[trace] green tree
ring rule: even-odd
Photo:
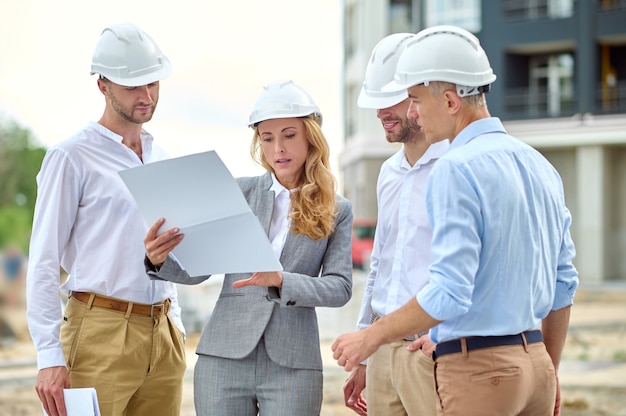
[[[22,127],[13,121],[0,120],[0,249],[8,244],[15,244],[23,250],[27,251],[32,225],[32,219],[37,192],[36,181],[36,176],[40,168],[46,149],[37,145],[33,135],[29,130]]]

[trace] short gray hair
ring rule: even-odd
[[[451,90],[456,92],[456,86],[454,83],[439,81],[431,81],[428,86],[430,91],[433,96],[438,96],[442,95],[446,91]],[[460,99],[471,107],[477,108],[481,108],[486,107],[486,99],[484,93],[477,94],[463,97]]]

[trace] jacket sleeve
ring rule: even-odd
[[[315,270],[318,274],[310,275],[296,271],[287,266],[283,274],[283,284],[280,295],[281,306],[320,307],[340,307],[344,305],[350,300],[352,293],[352,261],[351,257],[352,227],[353,216],[351,203],[345,199],[340,199],[338,213],[334,232],[327,239],[325,249]],[[302,258],[313,254],[313,250],[304,250],[294,262],[305,263],[309,260]]]
[[[179,284],[194,285],[201,283],[211,277],[211,275],[205,275],[193,277],[189,276],[186,270],[184,270],[177,260],[170,254],[166,259],[162,266],[158,268],[152,264],[146,256],[144,259],[144,263],[147,273],[152,280],[164,280]]]

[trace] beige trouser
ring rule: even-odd
[[[94,306],[90,308],[74,298],[70,298],[64,312],[64,319],[61,329],[61,341],[69,372],[72,387],[96,387],[101,416],[144,416],[148,415],[179,416],[182,398],[182,381],[186,366],[185,353],[182,335],[169,316],[153,317],[115,311]]]
[[[531,344],[493,347],[438,356],[435,365],[435,378],[439,403],[438,414],[444,416],[540,416],[553,414],[556,395],[556,379],[553,365],[542,341]]]
[[[421,350],[410,352],[405,349],[411,343],[407,341],[399,341],[382,346],[368,359],[366,373],[366,395],[368,416],[432,416],[436,415],[436,400],[433,369],[434,365],[432,358],[425,356]]]

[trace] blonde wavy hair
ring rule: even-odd
[[[305,235],[315,240],[320,240],[329,236],[334,230],[337,211],[335,194],[336,190],[336,181],[330,169],[329,156],[329,147],[326,139],[314,117],[301,117],[304,123],[306,136],[310,146],[304,166],[303,173],[299,179],[297,191],[291,193],[291,206],[290,215],[292,232]],[[256,127],[251,145],[250,153],[254,161],[261,165],[269,172],[274,173],[272,168],[265,158],[261,150],[260,138]]]

